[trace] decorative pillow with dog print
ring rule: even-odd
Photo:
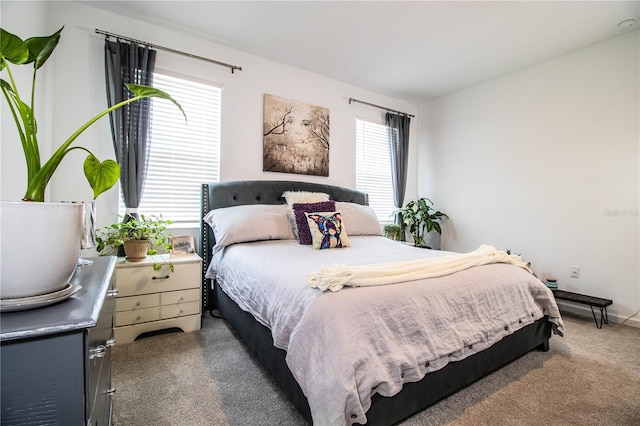
[[[292,205],[295,219],[298,238],[299,243],[305,245],[312,245],[312,237],[305,213],[316,212],[328,212],[336,210],[335,201],[323,201],[325,202],[307,203],[296,203]]]
[[[342,220],[342,213],[338,211],[334,212],[321,212],[305,213],[312,238],[313,246],[314,249],[319,249],[340,248],[349,247],[349,242],[347,233]]]

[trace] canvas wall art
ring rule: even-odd
[[[329,109],[283,98],[272,95],[264,94],[263,150],[263,171],[323,176],[329,176],[329,152],[330,142]]]

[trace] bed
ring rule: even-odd
[[[284,191],[323,193],[344,209],[368,205],[367,194],[349,188],[305,182],[281,181],[233,181],[202,184],[201,255],[203,259],[203,312],[218,310],[306,420],[317,425],[365,424],[370,425],[390,425],[422,410],[532,350],[548,350],[552,331],[562,335],[563,324],[550,291],[533,276],[512,265],[492,264],[429,280],[429,295],[419,295],[425,280],[370,287],[346,287],[339,291],[322,291],[299,281],[315,271],[314,266],[345,261],[367,265],[382,253],[385,261],[448,255],[437,251],[418,249],[361,231],[349,236],[349,248],[318,250],[298,244],[296,237],[281,235],[256,221],[252,232],[265,233],[254,240],[250,238],[217,242],[214,234],[220,234],[224,221],[250,215],[258,216],[256,208],[277,211],[285,205]],[[442,323],[442,317],[425,318],[425,324],[433,322],[439,331],[418,329],[395,342],[396,326],[405,311],[410,318],[427,309],[420,304],[424,298],[447,304],[455,281],[474,283],[464,288],[492,284],[494,274],[501,287],[512,272],[526,277],[521,292],[532,293],[529,301],[503,302],[504,308],[489,305],[504,297],[501,288],[486,290],[494,295],[482,301],[467,289],[464,298],[471,298],[478,307],[462,309],[461,317],[478,315],[481,309],[491,309],[491,314],[479,320],[487,330],[475,331],[460,322]],[[368,314],[364,311],[371,311],[370,327],[362,332],[353,325]],[[361,226],[360,216],[349,225],[345,212],[344,223],[347,233]],[[396,347],[408,348],[400,358],[388,358]],[[386,301],[395,304],[391,315],[381,314],[387,311]],[[472,337],[456,337],[467,328]],[[342,311],[323,317],[332,308]],[[450,340],[439,338],[440,334],[452,336]],[[431,343],[426,335],[434,336]]]

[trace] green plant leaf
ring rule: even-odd
[[[163,91],[152,87],[133,84],[126,84],[127,88],[133,92],[136,96],[147,97],[154,97],[166,99],[170,101],[176,105],[180,110],[183,114],[186,122],[187,118],[186,115],[180,104],[170,96],[170,95]]]
[[[15,94],[12,87],[11,86],[8,82],[3,79],[0,79],[0,86],[2,89],[7,91],[11,93],[11,94],[15,99]]]
[[[433,226],[433,229],[437,230],[435,231],[441,234],[442,232],[440,224],[436,222],[432,222]]]
[[[93,190],[95,200],[98,196],[102,193],[111,188],[118,180],[120,176],[120,166],[114,161],[108,159],[102,162],[92,154],[89,154],[85,160],[83,168],[85,176]]]
[[[4,69],[7,61],[14,64],[22,64],[27,63],[29,56],[29,50],[24,41],[17,36],[4,30],[5,29],[0,28],[0,71]]]
[[[51,35],[46,37],[31,37],[24,42],[28,49],[28,53],[29,55],[27,63],[35,62],[34,66],[37,70],[43,65],[52,53],[59,42],[60,34],[64,27],[63,25],[58,31]]]
[[[18,132],[23,148],[27,165],[27,175],[29,180],[39,172],[40,168],[40,161],[39,148],[37,142],[37,124],[31,108],[21,100],[8,82],[0,78],[0,86],[11,109]]]

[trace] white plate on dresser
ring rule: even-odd
[[[8,312],[39,308],[63,301],[70,297],[83,287],[72,284],[68,284],[67,286],[60,290],[51,293],[28,297],[20,298],[0,299],[0,312]]]

